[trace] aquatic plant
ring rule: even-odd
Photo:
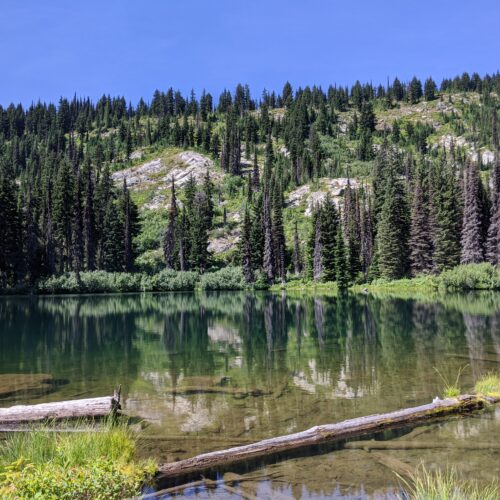
[[[496,482],[492,482],[488,484],[481,484],[474,480],[470,480],[461,478],[455,469],[447,469],[443,471],[430,471],[421,465],[417,470],[409,479],[405,479],[398,475],[402,485],[401,499],[408,500],[462,500],[466,499],[471,500],[497,500],[500,496],[500,485]]]
[[[450,382],[435,366],[434,369],[437,373],[445,385],[444,384],[443,395],[446,398],[453,398],[459,396],[461,393],[459,385],[459,381],[461,376],[463,372],[469,365],[465,365],[458,370],[457,376],[454,382]]]

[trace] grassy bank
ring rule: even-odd
[[[7,499],[29,498],[72,499],[121,499],[139,494],[143,485],[151,480],[156,465],[151,461],[134,461],[136,443],[135,438],[125,426],[109,426],[102,429],[92,429],[82,432],[55,433],[48,429],[34,430],[28,433],[16,433],[8,436],[0,449],[0,497]]]
[[[480,290],[500,290],[500,270],[487,263],[461,265],[437,275],[425,275],[412,278],[393,280],[378,279],[368,283],[355,284],[350,287],[350,291],[357,293],[364,292],[372,292],[395,293],[399,295],[413,295],[423,293],[427,295],[431,293],[454,292]],[[273,291],[285,290],[286,291],[323,292],[337,294],[337,287],[335,282],[318,282],[302,279],[294,278],[284,284],[278,284],[271,287]]]

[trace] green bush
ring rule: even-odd
[[[201,275],[199,283],[199,287],[203,290],[241,290],[246,287],[243,273],[241,267],[227,267],[217,271],[206,273]]]
[[[143,276],[143,289],[146,291],[164,292],[173,291],[191,291],[195,289],[199,277],[198,273],[189,271],[164,270],[152,276]]]
[[[41,280],[38,284],[37,290],[39,293],[58,294],[85,293],[134,292],[141,291],[142,275],[135,273],[110,273],[103,271],[93,271],[91,272],[82,272],[80,275],[80,283],[78,283],[75,273],[69,273],[58,276],[53,276]]]
[[[442,273],[438,278],[439,286],[445,289],[454,290],[493,290],[500,289],[500,274],[498,270],[489,263],[482,263],[480,264],[473,264],[461,265]]]

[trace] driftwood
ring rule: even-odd
[[[187,459],[160,465],[157,474],[157,479],[163,482],[203,473],[208,470],[244,462],[249,460],[272,456],[277,454],[365,435],[385,430],[399,428],[426,422],[450,415],[463,413],[484,408],[487,403],[484,398],[472,395],[462,395],[457,398],[441,400],[428,404],[384,414],[379,414],[351,419],[335,424],[320,425],[298,433],[268,439],[251,444],[203,454]]]
[[[416,468],[402,461],[397,458],[387,454],[374,451],[371,451],[366,455],[381,465],[387,468],[398,475],[403,476],[409,478],[413,477],[416,473]]]
[[[0,408],[0,430],[3,431],[15,430],[19,425],[26,424],[38,423],[46,421],[56,421],[73,419],[94,418],[101,418],[109,416],[116,413],[120,408],[120,389],[118,389],[113,396],[75,400],[70,401],[46,403],[34,405],[21,405],[8,408]]]

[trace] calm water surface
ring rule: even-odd
[[[500,369],[500,294],[449,296],[438,299],[407,300],[384,297],[353,296],[343,300],[327,297],[234,293],[135,295],[0,298],[0,406],[106,395],[118,384],[123,385],[125,410],[149,423],[142,433],[141,454],[167,461],[182,459],[204,451],[221,449],[348,418],[426,403],[441,394],[443,383],[434,368],[451,381],[465,365],[461,381],[463,392],[470,391],[476,379],[486,372]],[[214,490],[187,490],[183,493],[200,498],[359,498],[397,494],[399,481],[392,471],[399,466],[458,467],[462,475],[486,481],[500,476],[500,414],[498,410],[431,426],[417,436],[379,436],[375,438],[426,443],[452,442],[453,449],[413,449],[370,452],[360,449],[320,450],[243,470],[233,470],[245,478],[236,491],[221,486]],[[496,444],[497,450],[463,450],[476,442]]]

